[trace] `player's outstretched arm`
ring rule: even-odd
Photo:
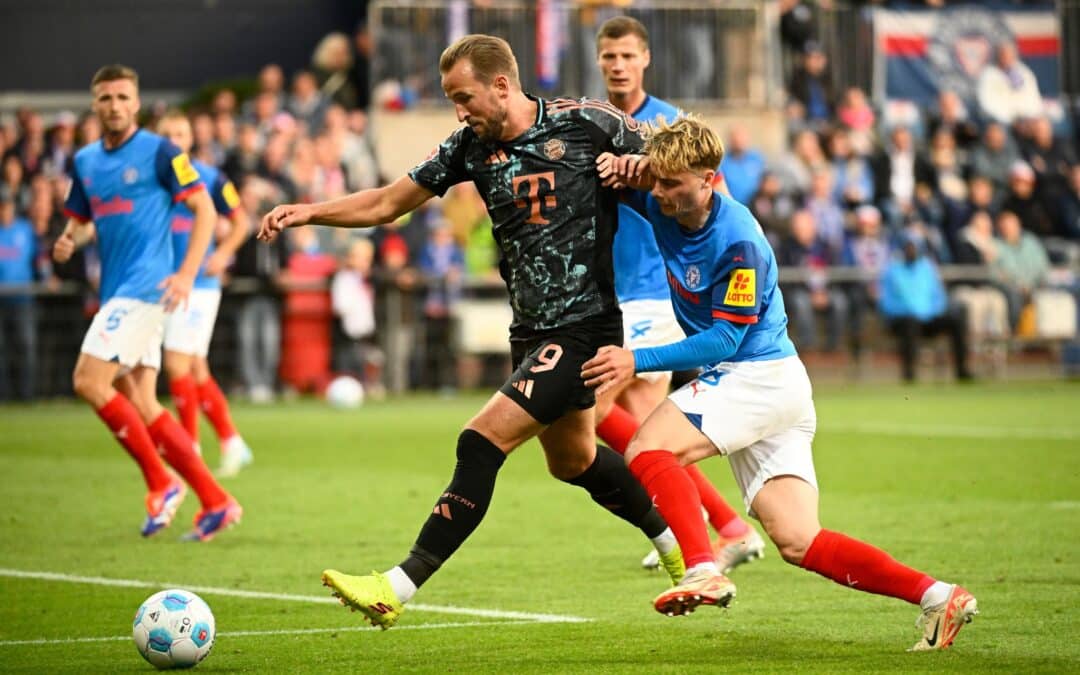
[[[69,218],[63,231],[54,244],[52,254],[53,259],[59,263],[67,262],[79,248],[83,247],[92,240],[96,232],[93,222],[81,222],[73,218]]]
[[[420,186],[407,176],[403,176],[391,184],[380,188],[364,190],[333,200],[312,204],[289,204],[277,206],[262,218],[258,235],[259,240],[270,242],[286,228],[310,224],[315,224],[339,227],[371,227],[390,222],[413,210],[432,197],[434,193]]]

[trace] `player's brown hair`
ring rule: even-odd
[[[629,16],[618,16],[605,21],[601,26],[596,35],[596,44],[599,51],[601,39],[618,39],[628,35],[633,35],[639,38],[644,48],[649,49],[649,38],[647,29],[639,20]]]
[[[132,81],[137,89],[139,84],[139,78],[137,73],[134,69],[124,65],[118,64],[111,64],[99,68],[92,79],[91,84],[91,92],[97,84],[103,82],[127,79]]]
[[[440,72],[446,74],[459,60],[467,59],[472,66],[476,78],[486,85],[490,84],[498,74],[505,75],[515,87],[521,89],[517,61],[508,43],[503,39],[493,36],[481,34],[470,34],[457,40],[443,51],[439,63]]]
[[[165,123],[173,121],[183,121],[191,124],[190,119],[184,111],[178,108],[168,108],[157,121],[155,131],[161,133]]]
[[[709,126],[694,116],[686,115],[669,124],[662,118],[646,142],[645,151],[650,160],[650,165],[655,174],[670,176],[686,171],[715,170],[720,164],[724,155],[724,149],[720,138]]]

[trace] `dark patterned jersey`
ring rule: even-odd
[[[648,128],[607,103],[589,99],[535,99],[538,104],[537,117],[532,127],[511,141],[482,142],[470,127],[459,128],[425,161],[408,173],[414,182],[440,196],[456,183],[473,180],[483,198],[493,223],[493,233],[502,253],[499,270],[508,288],[514,316],[510,337],[519,339],[584,321],[620,321],[613,280],[612,242],[617,225],[617,194],[601,186],[595,167],[596,156],[605,151],[621,154],[642,152]]]

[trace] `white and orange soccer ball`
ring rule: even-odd
[[[208,605],[197,595],[189,591],[178,589],[169,589],[156,593],[143,602],[136,612],[133,623],[133,639],[140,654],[150,663],[159,669],[188,668],[195,666],[209,654],[214,644],[216,633],[215,619]]]

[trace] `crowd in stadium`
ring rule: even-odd
[[[1076,283],[1054,269],[1075,269],[1080,259],[1080,166],[1075,135],[1068,126],[1045,116],[1032,74],[1007,45],[999,50],[976,100],[966,102],[943,90],[936,108],[898,119],[873,105],[858,87],[837,92],[831,83],[828,58],[814,36],[789,31],[783,38],[793,55],[788,82],[789,149],[767,157],[744,126],[723,129],[727,153],[722,166],[727,191],[752,209],[774,246],[781,265],[796,272],[783,284],[794,336],[802,350],[851,351],[858,357],[870,317],[896,334],[902,346],[926,330],[950,332],[958,346],[988,338],[1037,335],[1037,311],[1052,312],[1066,305],[1075,317]],[[387,283],[413,293],[431,361],[416,386],[452,387],[456,380],[451,343],[451,309],[467,279],[489,280],[497,276],[497,255],[483,203],[469,184],[401,221],[356,234],[325,228],[299,228],[270,246],[249,238],[227,274],[244,289],[236,318],[238,364],[246,393],[265,401],[283,384],[300,389],[325,385],[326,368],[311,371],[308,356],[296,357],[288,349],[325,324],[284,323],[282,318],[335,314],[333,370],[356,372],[377,390],[380,375],[374,286]],[[271,63],[257,74],[257,92],[245,101],[230,89],[220,89],[206,106],[189,108],[196,159],[221,168],[235,183],[254,229],[259,216],[275,203],[325,200],[383,182],[368,123],[368,106],[400,106],[401,100],[373,100],[366,70],[373,38],[363,29],[355,37],[332,33],[317,46],[310,68],[287,74]],[[9,292],[0,297],[0,399],[34,397],[40,371],[67,373],[71,368],[40,362],[65,335],[81,335],[92,312],[97,260],[92,246],[63,265],[52,265],[48,253],[66,220],[62,211],[73,153],[102,133],[94,115],[65,112],[47,115],[25,107],[0,123],[0,287],[21,288],[38,281],[45,294]],[[906,248],[927,262],[898,283],[883,283],[888,265]],[[966,276],[943,298],[942,265],[968,265]],[[153,129],[165,106],[144,100],[144,126]],[[82,298],[47,294],[69,281],[88,289]],[[957,354],[958,374],[966,375],[962,354]],[[41,307],[49,302],[48,324]]]

